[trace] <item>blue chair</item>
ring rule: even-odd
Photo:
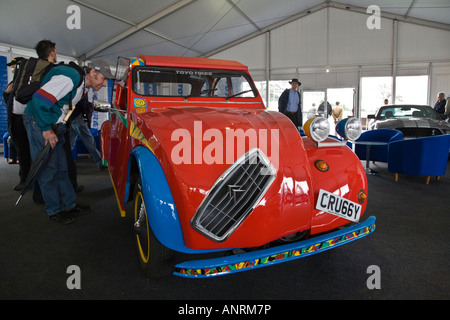
[[[17,157],[17,155],[14,143],[12,139],[9,135],[8,131],[6,131],[2,137],[3,141],[3,147],[4,157],[7,163],[11,160],[14,161],[10,163],[16,163]]]
[[[398,181],[398,173],[419,176],[426,176],[426,184],[429,184],[430,176],[436,176],[438,181],[440,176],[445,176],[449,157],[450,141],[450,135],[435,136],[419,138],[393,142],[389,144],[389,148],[388,171],[395,173],[395,181]]]
[[[8,143],[9,133],[7,132],[6,131],[2,138],[3,140],[4,157],[8,163],[9,153],[9,148]]]
[[[375,146],[371,146],[370,153],[370,161],[388,162],[388,146],[390,142],[398,141],[403,139],[403,134],[401,131],[393,129],[376,129],[363,132],[357,142],[364,141],[386,142],[386,145]],[[355,144],[355,152],[360,160],[368,160],[366,153],[367,148],[365,145],[361,145]]]

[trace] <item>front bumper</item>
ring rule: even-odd
[[[272,265],[301,258],[335,248],[366,236],[372,233],[375,229],[375,224],[376,218],[372,216],[365,221],[340,230],[309,239],[284,245],[266,249],[212,259],[188,261],[176,265],[174,275],[190,278],[201,278],[219,276],[248,270]]]

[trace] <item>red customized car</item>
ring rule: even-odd
[[[339,246],[361,238],[373,232],[375,228],[375,216],[360,222],[367,205],[367,182],[364,169],[352,150],[346,146],[346,140],[356,140],[361,132],[360,121],[355,118],[345,119],[338,124],[337,129],[343,139],[329,138],[328,122],[320,117],[308,120],[303,127],[305,136],[281,113],[267,110],[246,67],[239,62],[201,58],[152,56],[141,56],[133,58],[118,58],[112,103],[96,102],[96,109],[111,112],[110,118],[101,126],[102,156],[108,167],[121,215],[131,214],[134,218],[138,254],[142,268],[149,277],[157,277],[169,273],[186,277],[207,277],[228,274],[275,264],[300,258]],[[204,254],[204,259],[173,263],[178,254]]]

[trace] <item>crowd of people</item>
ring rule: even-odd
[[[296,78],[289,82],[291,88],[284,90],[278,101],[278,110],[289,118],[299,130],[302,128],[303,120],[302,112],[303,114],[301,95],[298,90],[302,83]],[[326,109],[323,101],[315,111],[315,104],[313,104],[314,111],[308,113],[308,118],[318,115],[333,119],[334,124],[336,124],[343,119],[343,113],[344,111],[338,100],[333,107],[327,100],[326,105]],[[437,101],[434,106],[434,109],[445,121],[449,122],[450,118],[450,97],[446,99],[444,92],[439,92],[437,96]],[[384,106],[389,103],[389,99],[384,99]]]
[[[15,57],[8,64],[13,74],[13,79],[7,87],[3,95],[7,107],[8,121],[8,132],[12,139],[17,155],[19,166],[19,183],[14,186],[14,190],[21,191],[29,175],[33,174],[30,170],[33,161],[44,147],[49,144],[51,149],[48,161],[33,185],[33,202],[45,204],[45,210],[50,220],[65,224],[73,223],[76,217],[91,210],[91,206],[78,203],[76,193],[83,191],[84,187],[78,185],[75,161],[72,156],[72,150],[78,135],[91,154],[92,158],[100,169],[104,169],[99,152],[96,147],[95,141],[89,130],[88,115],[91,108],[87,94],[90,89],[96,92],[107,85],[107,80],[113,78],[109,64],[102,59],[96,59],[92,61],[86,67],[80,67],[73,63],[69,64],[57,63],[57,53],[56,44],[49,40],[42,40],[35,47],[38,58],[35,65],[31,64],[32,58]],[[32,83],[37,83],[36,88],[26,84],[22,81],[27,66],[31,69],[30,65],[34,67]],[[20,93],[25,92],[24,87],[31,92],[29,100],[25,102]],[[45,71],[38,71],[40,65]]]
[[[289,82],[291,88],[284,90],[278,101],[278,110],[289,118],[299,130],[302,129],[303,123],[303,115],[302,98],[300,93],[298,90],[302,83],[296,78]],[[323,101],[316,110],[314,103],[313,105],[313,110],[308,110],[307,118],[309,119],[318,115],[333,119],[335,125],[336,124],[343,119],[344,109],[337,100],[333,108],[327,100],[326,107]]]

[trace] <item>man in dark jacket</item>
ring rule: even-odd
[[[294,78],[289,83],[291,84],[291,88],[284,91],[281,95],[278,102],[278,107],[279,111],[287,116],[294,124],[297,128],[303,126],[302,111],[302,107],[301,96],[297,89],[301,84],[298,80]]]
[[[11,67],[11,70],[14,76],[13,79],[3,94],[3,98],[7,106],[7,117],[8,131],[13,141],[19,160],[19,176],[20,180],[18,184],[14,186],[14,191],[21,191],[28,174],[31,164],[31,159],[27,134],[23,122],[23,112],[25,107],[26,106],[15,100],[13,87],[17,74],[18,66],[24,58],[22,57],[16,57],[6,65]]]
[[[435,105],[434,104],[434,109],[437,113],[441,115],[445,114],[445,107],[446,103],[445,94],[444,92],[440,92],[437,97],[438,99]]]

